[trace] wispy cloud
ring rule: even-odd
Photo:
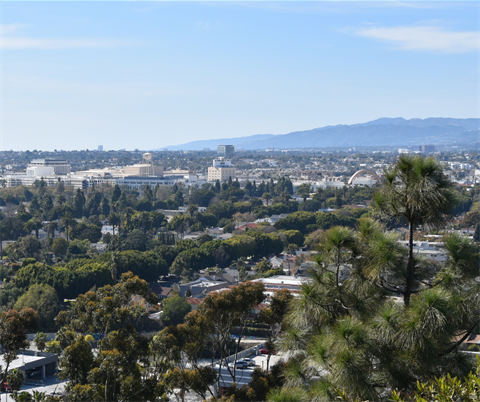
[[[19,50],[24,49],[48,49],[52,50],[59,49],[86,48],[103,48],[123,46],[131,43],[125,41],[108,39],[64,39],[42,38],[27,36],[22,36],[18,34],[20,30],[21,32],[27,25],[19,24],[0,25],[1,39],[1,43],[2,49],[15,49]]]
[[[20,24],[16,23],[18,24],[4,24],[0,25],[0,31],[2,35],[11,34],[21,30],[27,27],[28,26],[24,24]]]
[[[425,50],[442,52],[447,53],[463,53],[479,50],[479,33],[474,31],[460,32],[456,32],[444,30],[438,27],[430,26],[405,26],[403,27],[369,27],[355,30],[354,34],[364,37],[381,40],[395,44],[401,49],[408,50]]]

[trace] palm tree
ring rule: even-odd
[[[309,184],[304,184],[300,185],[297,191],[297,194],[301,196],[303,200],[304,204],[305,203],[307,198],[309,197],[311,188]]]
[[[268,202],[272,199],[272,195],[268,192],[264,192],[266,193],[263,193],[262,198],[266,200],[266,204],[268,207]]]
[[[57,221],[50,221],[46,226],[47,232],[51,237],[53,239],[55,235],[55,231],[58,230],[59,226]]]
[[[46,346],[47,336],[45,333],[40,332],[35,336],[34,341],[34,342],[38,349],[38,351],[39,349],[42,353]]]
[[[74,226],[76,223],[76,221],[73,216],[70,212],[66,212],[63,216],[61,220],[61,223],[64,228],[65,226],[67,241],[69,241],[69,228]]]
[[[113,231],[113,235],[115,235],[115,227],[119,225],[121,222],[121,220],[117,213],[113,212],[111,212],[108,218],[108,221],[111,226],[112,224]]]
[[[385,170],[385,183],[381,190],[374,194],[372,203],[381,216],[389,219],[400,218],[407,222],[409,230],[408,257],[405,285],[404,302],[407,307],[415,290],[413,287],[415,275],[415,269],[413,249],[413,235],[415,230],[422,225],[435,228],[444,226],[454,217],[454,207],[456,203],[456,198],[453,192],[453,184],[443,172],[443,166],[433,157],[402,155],[392,168]]]
[[[26,230],[30,233],[33,231],[35,231],[36,238],[38,239],[39,237],[39,231],[43,226],[42,222],[36,218],[32,218],[26,222],[24,226],[25,226],[25,230]]]
[[[122,256],[121,256],[120,252],[116,251],[115,252],[111,252],[111,262],[110,266],[111,270],[111,276],[114,283],[117,283],[118,267],[119,262],[122,260]]]
[[[135,211],[134,209],[130,207],[126,207],[123,212],[124,216],[125,216],[126,226],[128,230],[131,230],[130,224],[131,222],[131,218]]]
[[[19,390],[22,386],[25,380],[25,375],[23,371],[19,369],[16,368],[14,369],[8,373],[7,377],[7,381],[11,388],[15,390]]]

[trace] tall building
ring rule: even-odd
[[[419,151],[423,153],[430,153],[435,152],[435,146],[433,145],[420,145],[419,147]]]
[[[99,152],[103,152],[103,145],[99,145],[98,148],[98,150]]]
[[[231,161],[226,159],[222,157],[220,157],[213,160],[213,166],[208,168],[208,174],[207,181],[214,181],[218,180],[221,182],[228,180],[230,176],[233,180],[235,177],[235,167],[231,163]]]
[[[235,150],[233,145],[219,145],[217,148],[217,155],[226,159],[229,159],[233,157],[234,155]]]

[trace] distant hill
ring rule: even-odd
[[[285,149],[366,146],[401,146],[431,144],[435,145],[464,144],[480,142],[480,119],[470,118],[466,119],[444,118],[408,119],[400,118],[382,118],[361,124],[328,126],[309,130],[277,135],[269,134],[255,135],[246,137],[228,138],[213,140],[202,140],[166,147],[170,150],[201,150],[205,148],[216,149],[217,145],[230,144],[247,150],[272,148]]]

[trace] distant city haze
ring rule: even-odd
[[[334,125],[349,125],[369,122],[381,118],[479,118],[479,5],[477,1],[455,2],[100,2],[11,2],[2,2],[1,37],[1,57],[2,69],[0,150],[97,149],[101,143],[105,149],[160,149],[199,140],[223,139],[220,144],[231,144],[226,139],[259,135],[284,134]],[[357,145],[340,136],[344,146]],[[430,144],[427,138],[417,144]]]

